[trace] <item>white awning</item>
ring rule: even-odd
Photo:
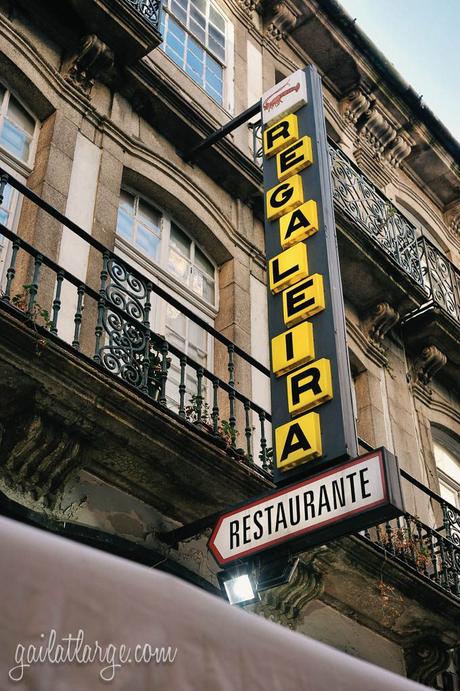
[[[101,689],[139,691],[367,691],[408,691],[426,688],[390,672],[354,658],[325,645],[229,605],[224,601],[174,577],[4,518],[0,518],[1,568],[0,580],[1,596],[0,667],[2,689],[26,688],[35,691],[89,691]],[[85,656],[97,655],[92,665],[84,663]],[[101,671],[107,680],[115,669],[114,679],[108,683],[100,678]],[[7,674],[17,679],[23,674],[22,684],[11,682]],[[156,662],[162,653],[173,662]],[[151,662],[134,662],[144,656],[152,657]],[[44,662],[33,662],[41,656]]]

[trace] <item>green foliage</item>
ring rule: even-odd
[[[185,415],[186,419],[193,423],[202,425],[208,431],[214,433],[214,426],[209,404],[196,394],[189,397],[189,402],[185,409]],[[225,442],[229,446],[234,444],[239,434],[232,426],[228,420],[223,419],[218,422],[217,433]]]
[[[29,303],[33,292],[34,286],[30,284],[21,286],[23,289],[21,293],[16,294],[11,298],[11,302],[16,308],[25,313],[34,324],[41,326],[47,329],[51,329],[52,323],[48,310],[42,307],[39,303],[34,300],[29,310]]]

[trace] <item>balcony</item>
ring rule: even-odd
[[[364,312],[374,305],[385,301],[396,306],[403,317],[403,331],[405,340],[414,356],[418,356],[425,345],[434,345],[448,357],[445,373],[458,382],[458,368],[460,364],[460,272],[438,248],[397,210],[337,147],[330,145],[331,167],[337,221],[340,228],[339,245],[345,295]],[[366,253],[372,256],[372,271],[363,272],[360,262],[366,262]],[[359,284],[359,277],[365,279]]]
[[[197,520],[271,488],[271,449],[266,430],[271,415],[244,393],[244,382],[250,381],[252,368],[268,378],[268,370],[174,298],[14,179],[3,173],[1,179],[2,190],[9,183],[23,196],[25,203],[36,205],[90,246],[96,284],[91,286],[72,275],[21,237],[1,225],[0,233],[12,247],[0,303],[0,377],[3,383],[0,416],[4,432],[0,447],[1,480],[12,496],[28,497],[27,501],[41,501],[53,511],[56,496],[78,467],[86,470],[143,500],[182,524]],[[416,577],[427,586],[457,601],[460,596],[460,514],[454,507],[402,470],[401,474],[409,507],[416,506],[418,515],[409,514],[355,536],[371,560],[391,559],[409,579]],[[152,296],[165,301],[207,331],[214,340],[215,368],[209,370],[150,328]],[[71,314],[72,334],[63,339],[61,321]],[[424,280],[423,265],[408,263],[415,278]],[[370,448],[362,441],[363,452]]]
[[[62,3],[55,0],[45,0],[40,3],[31,3],[26,0],[17,0],[26,15],[32,15],[35,22],[46,34],[62,47],[67,58],[83,53],[87,59],[86,68],[96,68],[99,62],[107,69],[109,51],[111,56],[119,66],[132,65],[156,48],[161,43],[160,24],[161,0],[66,0]],[[89,38],[99,41],[96,50],[93,46],[88,60],[88,47],[85,41]]]
[[[329,146],[336,218],[338,229],[338,239],[344,295],[364,318],[376,304],[387,302],[396,308],[401,315],[404,338],[413,356],[417,357],[425,346],[434,345],[448,357],[444,372],[446,377],[460,385],[460,272],[445,255],[396,208],[333,142]],[[262,164],[261,122],[253,125],[253,142],[254,162]]]
[[[460,599],[460,511],[414,478],[401,468],[401,478],[404,498],[414,504],[420,514],[423,510],[425,522],[418,516],[415,517],[409,513],[368,530],[363,531],[359,537],[381,552],[384,557],[389,556],[398,563],[424,579],[426,583],[433,584]],[[370,451],[370,447],[360,439],[363,450]]]
[[[124,64],[131,64],[137,61],[158,46],[162,40],[160,32],[160,20],[161,4],[160,0],[69,0],[72,6],[85,25],[87,33],[94,33],[113,50],[118,60]]]
[[[3,226],[0,232],[12,245],[0,304],[1,323],[0,374],[3,384],[0,417],[5,428],[1,453],[4,463],[2,474],[10,489],[20,485],[25,493],[52,506],[56,496],[71,472],[83,467],[150,504],[161,507],[165,514],[183,523],[255,495],[272,485],[269,476],[270,452],[266,429],[271,416],[244,393],[245,382],[251,381],[251,368],[268,375],[268,370],[174,298],[12,178],[4,175],[1,183],[14,185],[27,203],[39,206],[53,220],[63,224],[91,248],[96,279],[92,286],[80,280],[30,244]],[[208,369],[149,328],[153,300],[166,302],[209,334],[213,341],[215,369]],[[36,455],[31,464],[22,449],[17,430]]]

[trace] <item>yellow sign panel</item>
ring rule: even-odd
[[[309,200],[293,211],[283,215],[280,219],[280,240],[283,248],[289,247],[300,241],[304,240],[318,231],[318,216],[317,205],[314,200]]]
[[[284,323],[289,327],[293,326],[325,309],[325,302],[323,280],[322,274],[313,274],[303,281],[284,291],[282,295],[283,303],[283,313]]]
[[[264,153],[267,158],[272,156],[298,139],[298,120],[296,115],[291,114],[286,116],[273,125],[265,129],[263,135],[263,143]]]
[[[278,180],[282,181],[309,166],[313,163],[312,144],[310,137],[305,136],[295,142],[287,148],[283,149],[276,158]]]
[[[285,373],[293,369],[309,362],[315,358],[313,335],[313,327],[310,322],[306,321],[285,332],[273,338],[271,342],[272,362],[272,369],[276,376],[280,376]]]
[[[322,358],[287,376],[287,387],[288,409],[291,414],[296,414],[312,408],[333,398],[331,368],[330,362],[327,358]]]
[[[271,291],[275,294],[308,276],[308,272],[307,249],[305,243],[299,243],[277,255],[269,261],[269,284]]]
[[[302,182],[300,175],[294,175],[283,182],[278,184],[270,189],[266,194],[266,215],[268,220],[272,220],[276,219],[299,206],[304,202]]]
[[[284,470],[306,462],[322,455],[322,446],[320,424],[320,417],[318,413],[309,413],[278,427],[275,431],[276,466],[280,469]]]

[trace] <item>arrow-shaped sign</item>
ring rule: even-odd
[[[319,544],[351,532],[360,530],[403,513],[403,501],[401,492],[399,469],[395,458],[383,448],[332,469],[238,507],[224,514],[219,518],[210,538],[208,546],[218,563],[223,566],[237,560],[272,548],[282,543],[295,540],[301,548]]]

